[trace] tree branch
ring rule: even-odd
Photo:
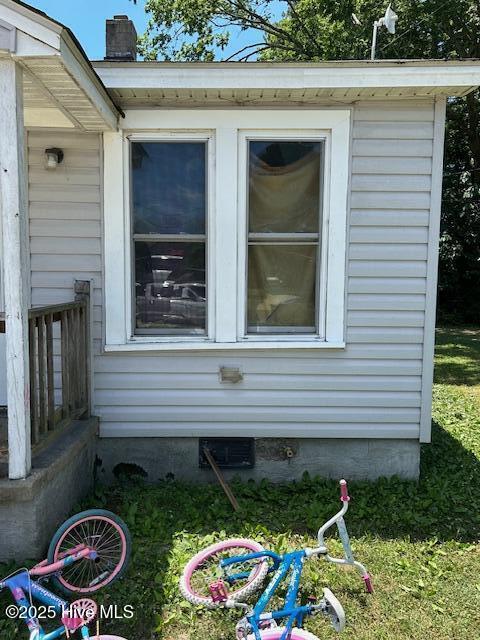
[[[225,59],[225,62],[231,61],[234,57],[246,50],[255,47],[259,47],[259,49],[247,55],[251,56],[261,51],[271,49],[278,49],[288,51],[292,51],[293,49],[287,46],[278,44],[273,44],[263,42],[259,42],[254,44],[245,46],[229,56],[229,57]],[[240,61],[244,58],[240,58],[239,61]]]
[[[302,20],[299,15],[292,0],[286,0],[292,14],[296,19],[298,23],[304,30],[307,36],[315,43],[318,48],[319,52],[321,51],[321,47],[319,43],[315,34],[308,29],[306,25]]]
[[[308,55],[308,51],[304,48],[303,44],[290,33],[270,22],[261,15],[242,4],[240,0],[229,0],[229,4],[236,8],[238,13],[229,12],[224,9],[225,14],[245,22],[254,28],[269,33],[274,36],[278,37],[287,42],[294,43],[296,46],[295,50],[303,52],[303,54]]]

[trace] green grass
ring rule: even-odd
[[[480,386],[480,331],[477,327],[460,330],[456,328],[437,328],[436,341],[435,366],[435,382],[439,384],[464,385],[477,388],[477,394]]]
[[[347,520],[355,554],[371,571],[376,589],[374,596],[365,595],[360,579],[353,573],[315,559],[306,564],[302,584],[302,598],[320,594],[328,584],[343,604],[348,618],[343,638],[361,640],[474,640],[479,637],[480,607],[480,522],[479,518],[480,468],[480,363],[479,330],[438,331],[433,444],[423,446],[420,483],[385,478],[374,483],[352,482],[349,488],[353,498]],[[235,515],[218,486],[199,487],[170,481],[153,487],[134,482],[107,489],[100,488],[83,506],[103,506],[118,512],[127,522],[134,536],[134,554],[127,578],[102,595],[103,602],[134,606],[134,619],[111,622],[103,628],[132,640],[233,640],[237,612],[197,610],[180,597],[177,584],[182,567],[198,549],[220,539],[238,535],[253,537],[277,552],[314,544],[317,527],[339,507],[337,482],[305,477],[301,482],[277,486],[264,481],[260,485],[236,483],[232,486],[242,508]],[[324,620],[319,617],[309,620],[306,626],[323,639],[337,636]],[[15,633],[12,623],[0,621],[0,638],[7,640],[26,637]],[[338,539],[330,542],[335,552],[342,553]]]

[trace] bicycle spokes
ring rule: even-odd
[[[106,580],[109,576],[121,562],[124,551],[124,542],[121,530],[116,528],[108,519],[87,519],[77,524],[67,531],[57,547],[56,554],[61,555],[68,554],[69,550],[82,544],[87,546],[93,553],[91,557],[84,558],[77,562],[65,567],[62,571],[61,579],[68,585],[74,585],[79,590],[92,588]]]

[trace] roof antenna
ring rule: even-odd
[[[384,16],[378,20],[374,22],[373,29],[373,35],[371,51],[371,60],[374,61],[375,60],[377,37],[378,28],[383,26],[387,29],[390,34],[394,34],[395,32],[396,23],[398,19],[398,17],[391,7],[390,3],[387,8]]]

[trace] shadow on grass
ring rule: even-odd
[[[438,328],[436,332],[435,363],[435,382],[440,384],[461,385],[480,385],[480,330],[476,328]]]

